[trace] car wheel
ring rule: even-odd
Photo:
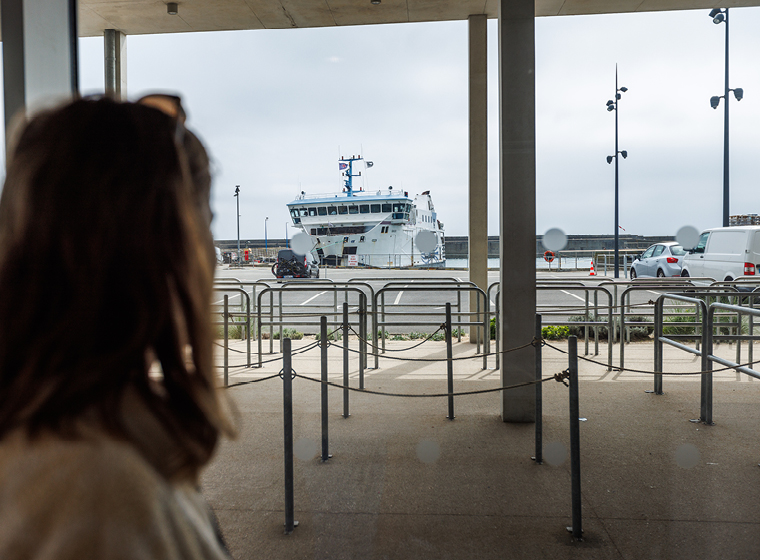
[[[683,270],[681,273],[681,277],[688,277],[690,276],[687,270]]]
[[[664,271],[660,269],[659,271],[658,269],[657,276],[659,278],[664,278],[665,276],[665,275]]]
[[[637,274],[634,268],[631,268],[630,272],[630,276],[631,280],[633,280],[637,278]]]
[[[730,276],[725,279],[726,282],[732,282],[735,280]]]

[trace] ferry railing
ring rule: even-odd
[[[476,316],[476,321],[462,321],[452,322],[452,326],[482,328],[483,341],[488,331],[485,312],[487,301],[487,295],[483,290],[474,285],[465,285],[449,286],[445,284],[421,285],[417,283],[408,286],[405,282],[404,286],[385,286],[376,292],[375,297],[376,301],[384,302],[384,293],[392,292],[396,293],[404,291],[433,293],[437,295],[454,292],[473,292],[477,294],[477,311],[459,312],[468,317]],[[445,311],[430,312],[422,311],[388,311],[387,308],[408,307],[408,304],[382,304],[373,306],[379,309],[378,327],[381,332],[388,326],[417,326],[431,324],[426,318],[445,318]],[[396,318],[405,316],[413,317],[419,320],[411,321],[404,321],[386,320],[386,317]],[[441,307],[450,302],[445,301],[435,304],[425,304],[426,307]],[[487,352],[483,352],[483,369],[487,369]],[[480,354],[480,340],[478,340],[477,351]],[[423,305],[414,304],[415,308]]]
[[[313,326],[319,322],[304,320],[314,318],[318,319],[325,313],[321,312],[288,313],[286,306],[278,307],[277,314],[271,305],[267,315],[262,313],[261,299],[268,294],[280,293],[317,292],[324,291],[325,285],[304,284],[296,285],[269,287],[261,291],[258,296],[257,321],[261,327],[269,326],[271,333],[274,326]],[[358,319],[357,324],[359,331],[360,372],[363,376],[364,367],[367,362],[366,356],[367,350],[367,294],[359,287],[346,286],[344,287],[333,287],[333,290],[345,290],[358,295]],[[258,336],[258,367],[262,367],[262,337]],[[327,322],[332,326],[344,325],[343,320]],[[270,336],[270,353],[273,353],[273,347]],[[313,307],[326,307],[314,305]],[[297,306],[303,308],[302,304]]]

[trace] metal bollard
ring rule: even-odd
[[[448,414],[447,418],[451,420],[455,419],[454,410],[454,399],[453,394],[454,390],[453,383],[453,358],[452,341],[451,318],[451,304],[447,302],[446,305],[446,320],[445,329],[447,353],[447,382],[448,402]]]
[[[228,385],[228,372],[229,368],[228,347],[228,302],[229,296],[225,294],[224,297],[224,324],[223,328],[224,338],[224,386],[227,387]]]
[[[327,317],[323,315],[320,319],[320,336],[321,358],[321,429],[322,449],[321,460],[324,462],[333,456],[329,454],[328,409],[328,388],[327,384],[328,378],[328,357],[327,352],[328,348],[327,331]]]
[[[578,376],[577,345],[577,337],[571,336],[569,340],[569,404],[570,426],[571,482],[572,506],[572,526],[567,528],[575,540],[582,540],[581,484],[580,456],[579,407]]]
[[[535,376],[536,384],[535,388],[536,406],[535,437],[535,455],[533,458],[537,464],[543,464],[542,455],[542,385],[541,381],[542,377],[542,348],[541,344],[536,344],[535,353],[536,369]],[[535,338],[539,341],[542,337],[542,314],[536,314],[535,323]]]
[[[284,429],[284,470],[285,492],[285,534],[291,534],[297,524],[294,518],[294,486],[293,479],[294,475],[293,454],[293,417],[292,394],[292,373],[291,350],[291,340],[287,337],[283,342],[283,407]]]
[[[349,410],[349,392],[348,388],[349,384],[349,350],[348,343],[349,333],[348,310],[348,303],[343,302],[343,307],[343,387],[343,417],[346,418],[350,417]]]

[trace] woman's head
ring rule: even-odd
[[[33,433],[42,430],[67,431],[83,411],[94,412],[117,435],[124,430],[116,412],[127,389],[136,389],[159,420],[176,433],[188,452],[188,467],[198,466],[210,457],[219,429],[226,429],[213,386],[209,308],[215,255],[210,234],[208,158],[200,142],[172,115],[140,104],[116,102],[106,98],[78,100],[33,118],[20,134],[9,157],[6,180],[0,200],[0,395],[0,435],[19,426]],[[147,373],[154,358],[161,363],[164,378],[158,385],[150,381]]]

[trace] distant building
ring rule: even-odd
[[[760,215],[756,214],[745,214],[743,215],[735,215],[729,217],[729,225],[732,226],[759,225],[760,225]]]

